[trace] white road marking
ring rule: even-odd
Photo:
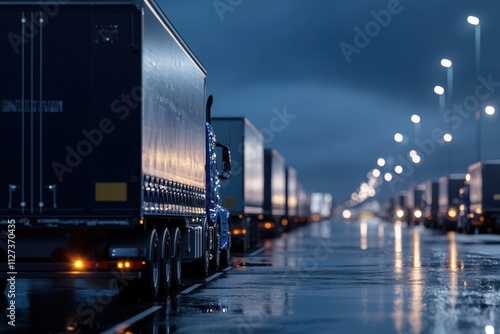
[[[196,283],[198,284],[195,284],[188,288],[180,292],[182,294],[187,294],[191,292],[201,286],[203,284]]]
[[[151,314],[162,308],[162,306],[154,306],[150,308],[124,321],[105,331],[100,334],[113,334],[122,332],[127,328]]]

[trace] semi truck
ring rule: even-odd
[[[401,190],[395,195],[394,204],[394,219],[402,222],[407,220],[408,218],[407,197],[407,191]]]
[[[488,161],[478,162],[469,166],[468,169],[469,176],[468,187],[470,204],[469,209],[469,219],[466,220],[464,228],[466,232],[471,233],[477,228],[482,232],[498,231],[500,227],[500,160],[490,160]]]
[[[285,159],[275,148],[266,148],[264,151],[264,192],[263,215],[259,223],[260,234],[265,237],[268,236],[273,237],[279,235],[288,223],[286,216],[286,178]]]
[[[424,207],[425,207],[424,212],[425,219],[424,220],[424,226],[430,228],[437,228],[438,224],[438,213],[439,205],[438,201],[439,197],[439,185],[438,181],[434,180],[429,180],[424,183],[424,188],[425,188],[423,196],[425,202]]]
[[[206,70],[153,0],[124,0],[113,2],[106,0],[52,1],[1,1],[0,44],[2,51],[0,104],[0,131],[5,139],[0,151],[2,158],[2,177],[0,181],[0,256],[3,275],[8,271],[23,272],[23,276],[68,273],[75,277],[127,274],[127,278],[138,280],[146,295],[156,297],[159,292],[181,287],[183,266],[205,277],[211,263],[215,267],[227,260],[230,244],[229,213],[221,206],[218,191],[220,178],[227,178],[231,172],[228,147],[221,148],[224,170],[220,172],[215,165],[216,141],[206,111],[210,109],[211,98],[206,105]],[[15,267],[10,252],[15,247]]]
[[[440,177],[438,180],[439,186],[438,211],[438,227],[445,230],[456,230],[457,227],[458,217],[461,201],[460,194],[460,189],[463,187],[465,179],[465,174],[452,174]]]
[[[409,224],[413,224],[417,225],[421,222],[423,218],[424,204],[423,197],[424,191],[424,187],[421,185],[412,185],[407,191],[407,210],[408,208],[407,223]]]
[[[264,194],[264,138],[260,131],[245,117],[213,117],[212,124],[217,134],[219,142],[228,146],[231,151],[232,165],[232,174],[231,179],[225,182],[221,188],[221,195],[224,207],[228,208],[231,214],[231,238],[233,247],[240,250],[247,251],[258,246],[261,242],[258,226],[263,216]]]

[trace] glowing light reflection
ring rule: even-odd
[[[360,222],[360,247],[362,250],[366,250],[368,248],[367,235],[368,228],[366,219],[361,219]]]

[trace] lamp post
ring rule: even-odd
[[[441,117],[444,113],[445,101],[445,91],[443,87],[441,86],[435,86],[434,89],[434,93],[438,95],[439,97],[439,113]]]
[[[414,113],[411,117],[412,124],[413,122],[414,124],[414,143],[416,147],[417,143],[420,139],[420,123],[421,119],[419,115],[415,114]]]
[[[453,100],[453,64],[451,60],[445,58],[441,60],[441,66],[447,69],[447,79],[446,98],[446,102],[445,103],[447,108],[452,108]],[[452,149],[451,145],[446,145],[445,151],[448,156],[448,162],[447,171],[449,175],[452,170]],[[446,132],[444,141],[450,144],[452,136],[447,132],[449,131],[448,126],[448,121],[445,124],[445,130]],[[449,140],[445,139],[449,138]]]
[[[480,72],[480,21],[478,17],[472,16],[467,16],[467,22],[475,27],[475,70],[476,80],[480,79],[479,78]],[[476,112],[477,134],[477,140],[476,159],[478,162],[481,161],[481,104]]]
[[[447,68],[447,90],[446,88],[447,102],[448,108],[452,108],[453,90],[453,65],[450,59],[442,59],[441,62],[441,66]]]
[[[400,144],[400,154],[404,159],[404,146],[403,146],[405,138],[401,133],[396,133],[394,136],[394,141],[399,144]]]

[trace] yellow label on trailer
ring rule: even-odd
[[[95,183],[95,202],[127,202],[127,183],[123,182],[116,182],[114,183]]]

